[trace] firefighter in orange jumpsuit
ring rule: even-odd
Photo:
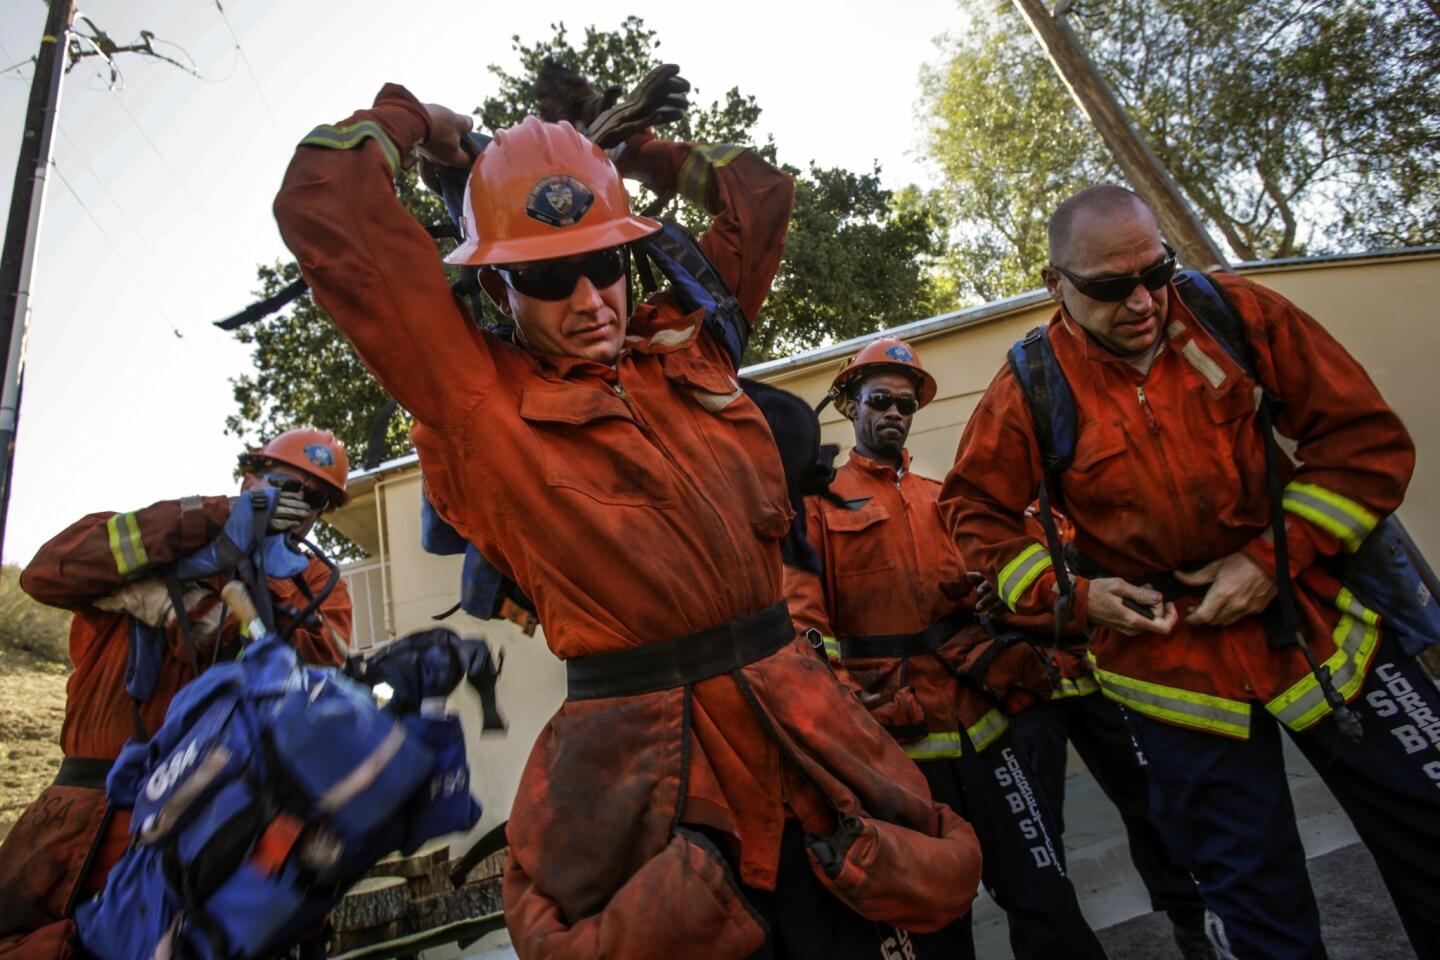
[[[1281,402],[1275,427],[1296,442],[1296,462],[1280,457],[1286,539],[1303,636],[1363,725],[1360,743],[1344,736],[1300,648],[1272,646],[1262,613],[1276,594],[1263,436],[1258,428],[1257,383],[1195,317],[1169,281],[1176,266],[1148,208],[1130,191],[1102,185],[1062,203],[1050,223],[1051,261],[1043,276],[1058,309],[1045,333],[1074,395],[1078,432],[1073,464],[1059,479],[1056,505],[1074,522],[1075,629],[1093,629],[1091,650],[1104,693],[1123,704],[1149,764],[1155,822],[1186,861],[1220,926],[1210,931],[1223,955],[1280,960],[1323,957],[1318,915],[1286,785],[1278,731],[1283,727],[1337,795],[1377,862],[1417,954],[1440,957],[1440,725],[1420,721],[1440,714],[1440,696],[1369,610],[1333,576],[1325,560],[1352,551],[1402,499],[1415,460],[1411,439],[1359,364],[1312,319],[1275,292],[1235,276],[1213,277],[1242,322],[1260,384]],[[1012,609],[1034,614],[1052,609],[1057,581],[1046,547],[1026,531],[1023,514],[1043,475],[1036,432],[1017,376],[1007,367],[997,375],[968,424],[941,499],[958,541]]]
[[[936,382],[906,342],[884,337],[866,346],[838,372],[829,395],[854,424],[855,445],[824,496],[806,497],[805,531],[819,558],[819,576],[787,566],[787,596],[796,624],[837,661],[879,719],[918,764],[935,795],[973,823],[984,850],[984,881],[1009,919],[1011,945],[1018,960],[1105,957],[1103,950],[1081,913],[1074,888],[1066,876],[1060,829],[1027,765],[1010,740],[1007,717],[1050,695],[1051,682],[1035,650],[1024,640],[1006,645],[991,635],[976,616],[970,579],[937,508],[941,483],[912,472],[906,442],[915,412],[935,397]],[[922,945],[946,943],[949,955],[975,955],[968,916],[947,930],[922,939]]]
[[[625,246],[655,234],[661,224],[631,214],[619,173],[698,204],[714,217],[699,244],[750,321],[759,310],[779,261],[793,196],[792,179],[746,148],[661,141],[639,131],[619,151],[620,168],[569,124],[528,118],[486,146],[470,170],[462,244],[446,259],[479,270],[486,293],[517,323],[513,344],[474,324],[453,297],[430,238],[397,201],[392,184],[399,164],[416,146],[440,164],[467,166],[460,142],[471,121],[388,84],[370,107],[303,140],[275,203],[277,221],[311,288],[380,382],[417,419],[413,434],[436,512],[534,600],[551,651],[566,661],[569,696],[532,749],[507,828],[510,858],[503,886],[507,923],[519,956],[742,957],[763,949],[776,956],[906,956],[912,930],[935,930],[967,912],[979,880],[979,850],[969,825],[938,803],[898,747],[796,637],[782,598],[780,547],[792,517],[777,450],[760,413],[738,387],[731,337],[665,291],[627,311]]]
[[[226,495],[165,500],[129,513],[100,512],[85,516],[42,546],[20,577],[21,588],[40,602],[74,611],[68,648],[74,669],[69,679],[61,745],[64,756],[56,781],[22,814],[0,847],[0,957],[13,960],[64,957],[76,949],[70,912],[77,901],[98,892],[129,842],[129,811],[108,809],[104,789],[109,767],[127,740],[158,729],[174,696],[203,666],[239,652],[240,625],[218,598],[223,578],[183,585],[190,638],[186,640],[161,577],[165,567],[208,544],[220,533],[231,511]],[[328,430],[296,429],[279,435],[259,450],[242,456],[243,491],[284,484],[300,491],[280,493],[270,530],[303,536],[324,511],[343,502],[348,464],[344,448]],[[342,581],[319,608],[314,621],[296,626],[291,639],[303,659],[319,665],[338,665],[346,652],[351,625],[351,602]],[[166,646],[151,698],[139,703],[126,692],[130,618],[165,627]],[[304,573],[292,579],[270,579],[269,585],[276,608],[298,612],[328,583],[330,569],[314,557]]]

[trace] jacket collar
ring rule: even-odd
[[[902,449],[901,456],[901,468],[899,473],[892,467],[862,455],[853,447],[849,453],[849,463],[853,465],[860,470],[891,483],[895,482],[898,476],[908,475],[910,468],[910,457],[908,449]]]

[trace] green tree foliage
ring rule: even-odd
[[[934,295],[925,266],[941,249],[940,221],[910,194],[907,202],[881,187],[877,170],[864,173],[812,167],[799,177],[797,209],[775,291],[759,320],[748,360],[759,360],[924,316],[933,309]],[[324,313],[307,295],[279,316],[240,329],[235,336],[253,348],[254,371],[233,380],[236,408],[226,421],[227,431],[252,443],[294,426],[317,425],[334,429],[358,463],[364,456],[374,414],[387,398]],[[535,109],[532,79],[542,60],[552,57],[580,71],[601,87],[617,85],[626,91],[661,61],[659,38],[639,18],[629,17],[614,32],[588,27],[578,39],[557,23],[551,36],[532,44],[513,37],[518,63],[513,70],[491,65],[495,93],[476,109],[482,129],[510,126]],[[670,138],[753,144],[760,106],[734,87],[705,105],[699,91],[692,91],[693,108],[685,120],[661,133]],[[413,172],[402,172],[396,185],[401,201],[425,224],[446,221],[440,201],[418,184]],[[299,276],[294,263],[259,266],[260,296],[270,296]],[[382,456],[387,459],[409,451],[409,419],[402,411],[388,424]],[[664,212],[699,232],[707,223],[706,215],[677,200]],[[755,147],[773,161],[776,145],[768,141]],[[642,193],[636,201],[639,208],[654,199]],[[500,321],[497,311],[484,319]]]
[[[1358,0],[1095,0],[1075,4],[1072,22],[1106,80],[1203,218],[1242,260],[1433,242],[1440,238],[1440,24],[1427,0],[1403,0],[1382,4]],[[1013,5],[992,0],[960,0],[971,24],[962,37],[942,40],[940,61],[923,76],[929,152],[947,179],[945,189],[961,247],[955,262],[962,290],[990,297],[1031,287],[1044,257],[1043,224],[1055,201],[1078,186],[1119,176]]]

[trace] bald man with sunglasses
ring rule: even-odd
[[[1051,219],[1046,286],[1059,308],[1042,335],[1074,397],[1074,452],[1069,467],[1044,482],[1075,528],[1065,562],[1074,582],[1071,630],[1088,630],[1101,691],[1125,707],[1133,736],[1147,759],[1155,824],[1195,877],[1206,906],[1220,919],[1209,931],[1221,956],[1252,960],[1318,960],[1326,955],[1286,779],[1279,732],[1283,727],[1340,800],[1373,855],[1419,957],[1440,958],[1440,733],[1422,738],[1415,733],[1440,711],[1440,695],[1379,618],[1337,580],[1336,558],[1354,553],[1402,499],[1414,465],[1413,442],[1362,367],[1313,319],[1274,291],[1233,275],[1210,276],[1235,331],[1223,344],[1201,316],[1217,316],[1174,284],[1175,259],[1143,200],[1119,186],[1097,186],[1064,201]],[[1017,371],[1008,365],[997,375],[968,422],[941,499],[957,543],[1017,614],[1040,614],[1054,609],[1060,582],[1047,545],[1027,531],[1023,517],[1047,464]],[[1294,463],[1280,451],[1275,470],[1295,613],[1270,605],[1278,592],[1265,433],[1271,409],[1275,432],[1296,442]],[[1295,640],[1298,633],[1352,713],[1341,723]]]

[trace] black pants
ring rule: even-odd
[[[1106,954],[1081,912],[1074,888],[1066,874],[1061,832],[1048,803],[1008,730],[978,755],[919,763],[935,797],[971,822],[982,845],[984,883],[999,906],[1006,912],[1012,949],[1016,960],[1104,960]],[[973,956],[968,916],[942,933],[919,937],[922,949],[937,947],[936,955]],[[951,946],[963,934],[963,948]],[[938,950],[956,951],[941,955]]]
[[[741,887],[745,897],[765,921],[771,931],[764,948],[751,955],[751,960],[948,960],[954,953],[921,950],[915,934],[862,918],[828,891],[814,875],[805,852],[803,833],[797,821],[789,819],[783,832],[776,888],[773,892],[747,886]]]
[[[1204,907],[1198,888],[1178,855],[1173,854],[1150,817],[1149,785],[1146,759],[1127,726],[1123,707],[1098,692],[1037,703],[1010,721],[1015,747],[1027,760],[1054,816],[1057,832],[1064,833],[1063,812],[1068,741],[1073,744],[1092,776],[1119,813],[1127,835],[1131,860],[1146,888],[1153,910],[1170,912],[1173,918],[1199,924]]]
[[[1164,724],[1131,711],[1126,715],[1150,762],[1151,790],[1157,825],[1189,861],[1209,908],[1220,917],[1227,951],[1238,960],[1324,960],[1318,910],[1308,874],[1284,767],[1279,724],[1258,704],[1252,711],[1250,739],[1242,741]],[[1288,732],[1345,810],[1375,861],[1418,958],[1440,959],[1440,693],[1413,658],[1405,656],[1383,631],[1361,691],[1351,705],[1363,724],[1363,738],[1358,744],[1345,738],[1329,716],[1302,732]],[[1373,897],[1380,891],[1356,889],[1350,896]]]

